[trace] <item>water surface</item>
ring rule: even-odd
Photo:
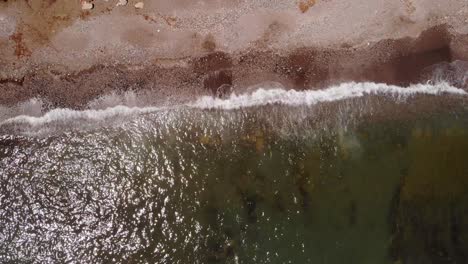
[[[152,111],[91,126],[75,126],[62,120],[39,125],[9,124],[0,137],[0,261],[4,263],[466,263],[468,256],[468,111],[464,100],[452,108],[442,107],[428,111],[410,106],[417,101],[402,101],[383,96],[330,103],[320,106],[295,106],[267,105],[228,111],[224,110],[188,109]]]

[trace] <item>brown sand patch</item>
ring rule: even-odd
[[[232,67],[233,63],[232,59],[227,53],[221,52],[213,52],[203,57],[196,59],[193,63],[193,68],[194,72],[199,73],[207,73],[209,72],[218,70]]]
[[[167,25],[171,26],[175,26],[175,25],[177,21],[177,19],[173,16],[167,16],[161,15],[160,14],[161,18],[163,18]]]
[[[21,14],[20,18],[17,22],[17,31],[9,39],[15,47],[14,55],[18,58],[30,56],[35,50],[44,46],[48,46],[55,35],[73,24],[77,19],[85,20],[89,19],[93,16],[108,13],[104,8],[106,4],[100,4],[98,9],[91,12],[88,10],[82,10],[80,4],[80,0],[50,0],[38,1],[32,0],[10,1],[1,1],[5,6],[15,10]]]
[[[154,15],[142,14],[143,18],[147,21],[154,23],[158,23],[158,18],[161,18],[168,26],[175,27],[177,22],[177,18],[173,16],[171,16],[163,15],[158,13]]]
[[[14,40],[15,45],[15,49],[14,53],[16,57],[20,58],[21,57],[30,56],[31,54],[31,52],[27,47],[23,40],[23,33],[18,31],[11,35],[10,38],[13,42]]]
[[[148,28],[138,27],[132,27],[124,32],[122,36],[122,39],[134,46],[143,47],[151,47],[153,44],[155,39],[157,40],[160,38],[156,34],[149,29]]]
[[[255,43],[258,48],[267,48],[269,44],[270,44],[276,40],[282,33],[287,31],[287,25],[284,24],[278,21],[273,21],[265,30],[263,34]]]
[[[204,82],[204,88],[212,92],[212,93],[220,96],[226,93],[226,89],[227,91],[232,85],[232,71],[228,70],[219,70],[221,71],[216,71],[209,74],[205,77]]]
[[[6,75],[0,83],[0,104],[10,105],[34,97],[45,98],[57,106],[73,108],[79,108],[98,96],[112,91],[141,90],[158,90],[164,95],[180,98],[182,93],[188,96],[210,93],[220,95],[232,91],[241,92],[251,86],[266,82],[280,83],[283,87],[298,89],[315,89],[349,81],[369,81],[406,86],[412,83],[427,82],[427,67],[464,58],[466,35],[454,35],[449,32],[446,26],[442,25],[425,31],[417,38],[386,39],[360,48],[347,45],[336,48],[301,47],[282,53],[267,49],[254,49],[238,54],[217,51],[198,56],[170,60],[154,59],[152,64],[127,66],[107,66],[93,67],[81,72],[71,72],[65,68],[52,65],[40,65],[30,72],[13,77]],[[452,66],[443,71],[449,77],[451,83],[462,84],[457,86],[466,87],[458,72],[464,73],[463,68]],[[197,44],[201,49],[204,38],[200,38]],[[454,53],[453,47],[458,47]]]
[[[320,51],[312,49],[301,48],[293,51],[287,56],[281,64],[277,64],[276,71],[284,75],[289,79],[293,81],[295,87],[302,89],[317,85],[327,79],[329,75],[328,70],[328,62],[318,55],[325,54],[327,51]]]
[[[405,6],[406,12],[409,14],[415,13],[416,9],[411,0],[402,0],[402,1]]]
[[[304,13],[308,11],[314,4],[315,6],[316,0],[304,0],[299,2],[298,6],[301,12]]]
[[[207,51],[209,52],[213,52],[216,48],[216,43],[214,38],[212,34],[208,34],[204,40],[202,44],[202,48]]]

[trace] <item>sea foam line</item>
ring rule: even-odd
[[[40,125],[56,121],[67,120],[67,121],[81,119],[85,119],[93,121],[98,121],[117,116],[129,116],[129,115],[146,113],[164,110],[164,108],[158,107],[145,107],[141,108],[137,107],[130,107],[119,105],[114,107],[110,107],[106,109],[100,110],[85,110],[59,109],[55,109],[48,112],[42,116],[38,117],[23,115],[17,116],[6,120],[0,123],[0,125],[18,123],[25,123],[34,126]]]
[[[453,87],[446,83],[430,84],[421,84],[413,85],[407,88],[383,84],[369,83],[357,83],[351,82],[321,90],[313,90],[301,91],[278,89],[259,89],[253,92],[239,95],[233,94],[228,98],[224,99],[207,96],[202,97],[192,103],[171,107],[129,107],[120,105],[101,110],[88,110],[54,109],[39,117],[20,115],[6,120],[0,123],[0,126],[6,124],[23,123],[35,126],[62,120],[71,121],[81,119],[85,119],[93,121],[98,121],[117,116],[125,116],[186,107],[190,108],[207,109],[218,109],[229,110],[274,104],[279,104],[291,106],[298,106],[303,105],[308,106],[323,102],[327,102],[336,101],[360,97],[367,95],[380,94],[387,94],[403,98],[417,94],[424,94],[435,95],[444,94],[467,95],[465,91],[461,89]]]
[[[221,109],[228,110],[273,104],[279,104],[293,106],[308,105],[313,105],[318,103],[336,101],[377,94],[387,94],[404,98],[416,94],[429,94],[427,95],[450,94],[464,95],[468,94],[464,90],[453,87],[446,83],[439,83],[435,85],[429,84],[419,84],[413,85],[407,88],[396,86],[366,82],[364,83],[357,83],[352,82],[348,83],[344,83],[340,85],[321,90],[312,90],[302,91],[278,89],[259,89],[249,94],[243,94],[239,95],[233,94],[228,98],[224,99],[207,96],[202,97],[190,105],[192,107],[206,109]]]

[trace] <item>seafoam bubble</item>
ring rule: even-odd
[[[279,104],[293,106],[306,105],[313,105],[318,103],[335,101],[361,97],[367,95],[386,94],[401,98],[405,98],[412,95],[421,94],[437,95],[445,93],[463,95],[467,94],[464,90],[451,86],[447,83],[431,84],[421,84],[413,85],[407,88],[396,86],[366,82],[367,83],[359,83],[351,82],[349,83],[344,83],[340,85],[321,90],[314,90],[302,91],[278,89],[259,89],[251,93],[238,95],[232,94],[228,99],[217,98],[210,96],[205,96],[190,104],[191,107],[206,109],[221,109],[228,110],[273,104]]]
[[[43,110],[44,102],[41,100],[36,98],[32,98],[28,100],[11,107],[5,106],[1,106],[0,104],[0,123],[5,120],[12,118],[19,115],[34,116],[38,117],[42,115],[43,114]]]
[[[94,121],[98,121],[117,116],[128,116],[134,114],[148,113],[156,111],[161,110],[161,108],[155,107],[146,107],[142,108],[134,107],[121,106],[117,106],[101,110],[85,110],[81,111],[69,109],[55,109],[48,112],[44,115],[39,117],[24,115],[17,116],[3,121],[0,125],[16,123],[25,123],[34,126],[42,125],[48,123],[56,121],[63,121],[61,120],[71,121],[79,119],[82,119]]]
[[[0,123],[0,125],[11,124],[28,124],[32,126],[36,126],[58,121],[86,120],[93,121],[105,120],[114,117],[154,112],[164,110],[172,110],[192,108],[203,109],[213,109],[230,110],[275,104],[287,106],[309,106],[322,103],[337,101],[362,97],[368,95],[388,95],[397,99],[405,99],[413,95],[421,94],[432,95],[448,94],[459,95],[468,95],[464,90],[451,86],[447,83],[431,84],[417,84],[406,88],[384,84],[370,83],[357,83],[351,82],[321,90],[309,90],[305,91],[287,90],[278,88],[270,89],[260,88],[252,92],[239,95],[233,94],[229,97],[225,99],[208,96],[204,96],[192,103],[157,107],[138,104],[136,95],[130,94],[124,94],[125,98],[119,98],[119,95],[108,96],[102,101],[96,101],[93,109],[79,111],[70,109],[54,109],[41,116],[31,116],[26,113],[8,119]],[[114,105],[117,103],[126,104],[126,102],[131,105]]]

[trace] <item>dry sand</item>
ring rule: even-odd
[[[468,2],[464,0],[439,1],[435,0],[359,0],[349,1],[327,0],[250,0],[173,0],[143,1],[143,8],[134,8],[140,1],[129,0],[127,5],[119,5],[117,0],[101,0],[87,1],[95,6],[89,10],[83,10],[81,0],[0,1],[0,104],[13,104],[31,97],[43,97],[55,105],[78,108],[91,99],[109,91],[141,90],[156,90],[163,97],[204,94],[243,89],[262,82],[277,82],[289,88],[304,89],[317,88],[343,81],[372,81],[406,85],[412,82],[424,81],[426,68],[435,64],[460,60],[468,61]]]

